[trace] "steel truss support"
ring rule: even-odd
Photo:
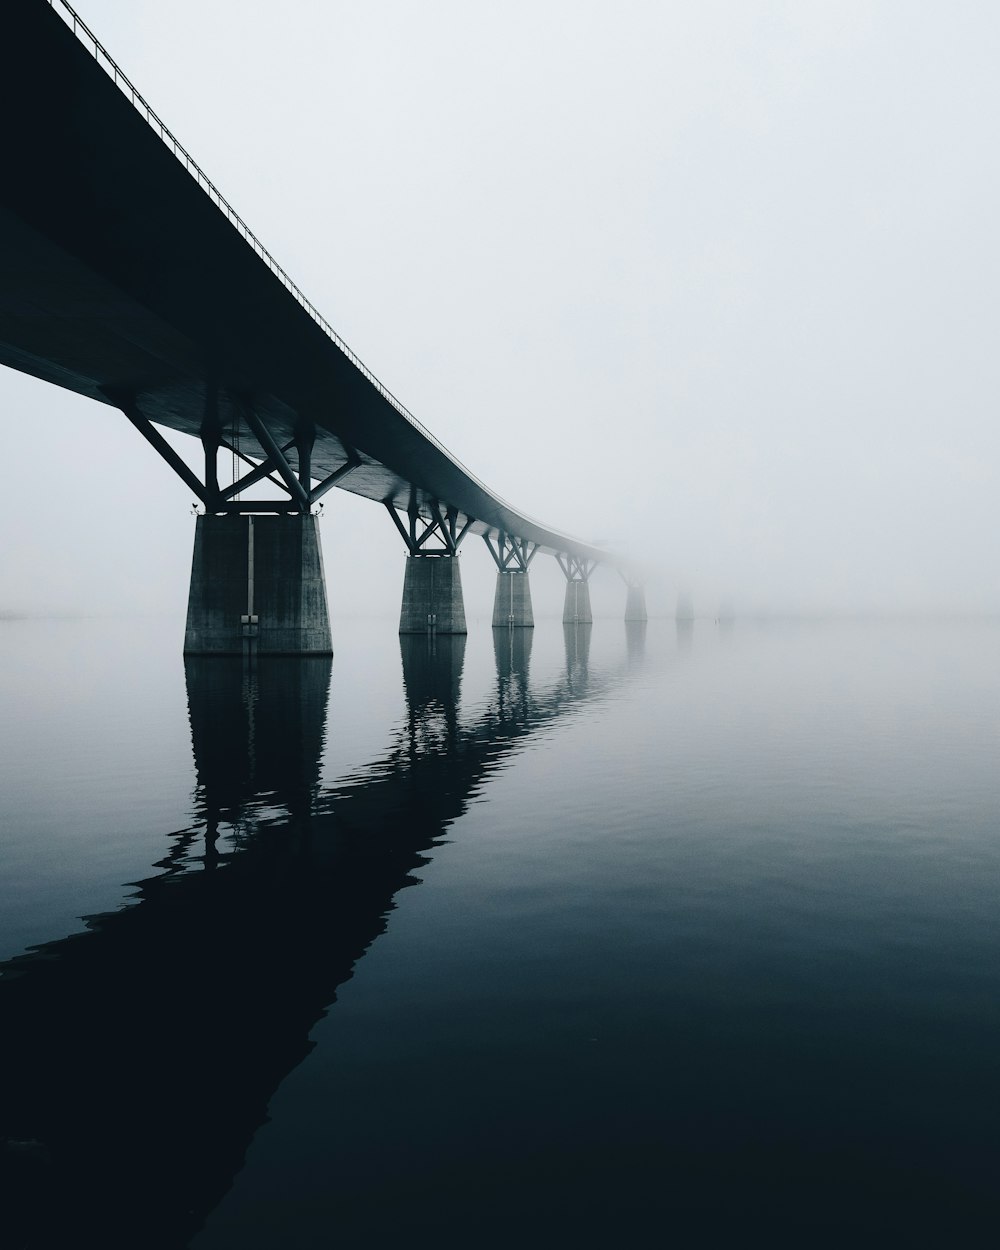
[[[204,479],[206,503],[210,510],[216,510],[221,497],[218,476],[218,453],[222,440],[222,434],[218,411],[218,388],[216,380],[211,377],[206,388],[205,405],[202,422],[201,437],[204,453]]]
[[[251,471],[220,492],[224,501],[232,499],[239,493],[260,481],[265,479],[284,490],[284,482],[274,476],[275,463],[269,458],[257,463],[246,455],[231,441],[223,439],[221,445],[251,467]],[[293,439],[281,448],[283,454],[288,452],[294,445]]]
[[[357,452],[351,447],[345,446],[348,457],[346,462],[320,482],[310,492],[310,502],[314,504],[334,486],[339,481],[361,464],[361,460]]]
[[[575,556],[569,553],[562,554],[557,553],[556,558],[568,582],[576,581],[589,582],[589,578],[597,565],[597,561]]]
[[[564,624],[591,624],[593,619],[590,600],[589,585],[589,577],[597,565],[597,561],[567,553],[556,553],[556,558],[566,578],[566,589],[563,618]]]
[[[272,461],[298,511],[308,513],[311,507],[308,492],[299,480],[282,451],[266,426],[260,419],[252,406],[244,401],[239,401],[239,408],[249,428],[268,457]]]
[[[489,533],[483,535],[484,541],[497,567],[500,572],[517,571],[526,573],[538,549],[538,545],[498,530],[495,547]]]
[[[196,496],[199,501],[207,506],[209,501],[207,489],[154,425],[142,414],[136,405],[134,395],[105,391],[109,399],[118,406],[127,418]]]
[[[474,518],[468,517],[460,529],[458,523],[459,513],[453,508],[445,508],[439,503],[430,504],[431,518],[426,520],[420,515],[415,499],[411,502],[406,514],[408,524],[404,525],[394,504],[390,501],[384,501],[384,505],[406,546],[409,556],[434,557],[455,556]],[[432,537],[436,542],[430,546],[425,546]]]
[[[292,439],[280,446],[246,400],[237,401],[241,415],[265,452],[265,460],[257,462],[240,450],[236,437],[225,438],[219,417],[217,387],[209,382],[200,436],[204,452],[204,483],[138,408],[134,393],[106,390],[105,394],[122,412],[192,492],[209,513],[309,513],[313,505],[335,485],[363,462],[358,453],[346,443],[347,461],[312,488],[311,456],[316,429],[312,422],[301,422]],[[220,449],[228,450],[251,470],[227,487],[220,487],[218,476],[218,454]],[[262,480],[268,481],[286,492],[287,498],[275,500],[236,500],[236,496]],[[297,450],[297,473],[286,455],[293,447]]]
[[[298,460],[298,482],[308,497],[311,491],[311,459],[312,451],[315,441],[315,425],[310,421],[300,423],[296,430],[293,441],[296,448]]]

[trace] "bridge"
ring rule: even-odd
[[[599,562],[617,566],[627,585],[626,620],[646,619],[642,586],[626,565],[602,548],[562,533],[515,510],[449,453],[339,338],[166,127],[66,0],[25,0],[5,12],[0,94],[6,119],[4,192],[0,206],[0,255],[5,276],[0,308],[0,363],[119,409],[199,501],[184,651],[190,654],[325,654],[332,650],[316,505],[335,486],[382,504],[408,552],[399,632],[466,632],[458,552],[468,535],[481,536],[497,568],[493,626],[523,628],[534,625],[528,571],[538,552],[556,557],[566,577],[564,621],[592,621],[588,579]],[[162,434],[162,427],[199,439],[203,469],[197,474]],[[243,467],[228,484],[220,474],[223,454]],[[95,445],[92,469],[115,476]],[[278,489],[278,498],[253,493],[265,480]],[[44,467],[44,439],[40,431],[37,472]]]

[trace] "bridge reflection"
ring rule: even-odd
[[[323,790],[320,778],[331,660],[270,660],[247,674],[238,661],[189,659],[185,667],[197,777],[197,824],[174,836],[157,874],[138,883],[131,906],[87,918],[87,932],[48,943],[0,966],[0,1018],[5,1052],[0,1099],[7,1245],[177,1246],[185,1244],[227,1190],[279,1084],[311,1049],[310,1033],[371,943],[385,930],[394,897],[428,861],[427,853],[505,758],[556,718],[608,691],[620,675],[591,676],[588,665],[589,625],[566,628],[566,673],[539,689],[529,681],[532,631],[495,631],[496,681],[490,696],[471,719],[459,713],[465,637],[400,639],[407,712],[386,753],[361,774]]]

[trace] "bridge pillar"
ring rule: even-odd
[[[593,620],[589,590],[589,584],[587,580],[575,578],[567,581],[564,603],[563,624],[592,624]]]
[[[536,544],[498,530],[495,543],[489,532],[483,535],[485,543],[497,567],[497,575],[492,624],[494,628],[533,628],[534,624],[528,572],[531,561],[538,549]]]
[[[564,556],[557,554],[557,559],[567,579],[563,618],[563,624],[592,624],[593,619],[589,591],[589,577],[596,565],[593,561],[568,554]]]
[[[646,622],[648,618],[645,600],[644,588],[638,584],[627,588],[625,622]]]
[[[513,569],[505,570],[500,569],[497,574],[492,623],[494,628],[533,628],[534,624],[528,570]]]
[[[467,517],[464,525],[459,526],[459,515],[454,508],[443,508],[436,500],[419,504],[414,491],[406,512],[407,524],[402,522],[394,504],[386,500],[385,507],[408,550],[399,629],[399,634],[467,634],[457,549],[473,520]]]
[[[646,622],[648,618],[645,598],[644,587],[639,582],[629,581],[627,585],[627,591],[625,617],[625,622]]]
[[[412,554],[407,556],[399,630],[400,634],[428,633],[443,634],[467,634],[461,582],[460,567],[457,555],[439,554]]]
[[[206,514],[197,518],[184,650],[189,655],[236,655],[254,652],[259,655],[331,655],[332,645],[317,517],[302,513],[281,515]]]

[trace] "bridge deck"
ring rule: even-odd
[[[414,501],[425,516],[439,503],[472,520],[471,532],[503,531],[539,544],[542,550],[607,561],[608,553],[521,515],[455,460],[328,331],[273,269],[273,263],[203,188],[129,97],[45,0],[32,0],[5,11],[0,64],[0,100],[7,120],[0,227],[0,362],[107,404],[110,394],[131,393],[147,419],[197,437],[209,404],[216,404],[223,428],[232,425],[240,396],[249,400],[279,445],[290,441],[298,421],[314,422],[313,476],[321,479],[344,464],[352,447],[362,463],[337,484],[352,492],[405,509]],[[262,460],[265,453],[244,425],[240,450]]]

